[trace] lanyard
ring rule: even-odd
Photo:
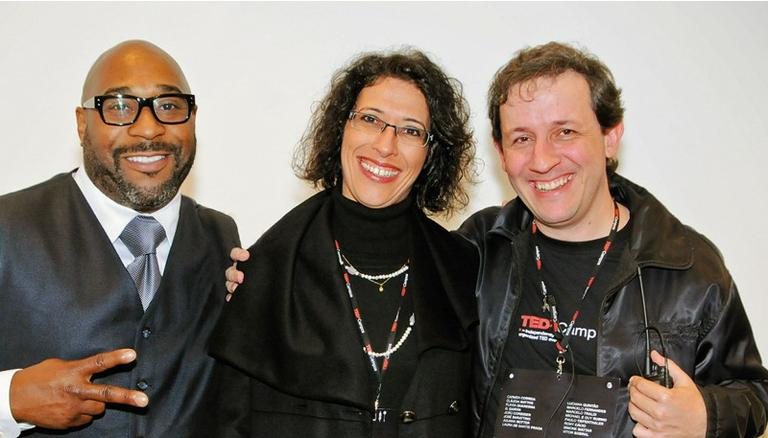
[[[338,241],[334,240],[337,255],[352,308],[353,314],[356,320],[362,339],[364,352],[367,354],[372,369],[378,380],[378,386],[376,398],[374,403],[374,407],[378,412],[378,407],[382,386],[384,376],[388,369],[391,361],[390,356],[400,348],[410,334],[415,323],[415,315],[411,314],[409,320],[409,324],[399,341],[395,343],[398,323],[400,314],[407,291],[408,273],[406,269],[403,283],[400,294],[401,299],[396,312],[388,334],[386,351],[380,353],[374,352],[368,333],[365,329],[363,322],[362,313],[357,299],[353,292],[348,271],[345,257],[342,255]],[[380,369],[376,361],[377,357],[383,357],[383,361]]]
[[[535,253],[535,260],[543,301],[543,306],[541,310],[550,312],[556,339],[555,345],[558,352],[556,363],[558,376],[562,374],[562,369],[565,362],[565,353],[568,348],[568,342],[574,325],[580,314],[580,310],[588,293],[596,278],[599,272],[606,255],[610,249],[617,233],[619,222],[619,211],[618,204],[613,199],[614,211],[614,215],[609,234],[604,243],[600,254],[597,259],[595,266],[591,274],[586,280],[586,284],[577,308],[574,312],[570,322],[562,334],[560,330],[556,301],[554,295],[548,293],[547,288],[542,275],[542,268],[543,264],[537,235],[538,227],[535,220],[532,223],[532,231]]]

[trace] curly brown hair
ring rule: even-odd
[[[491,121],[493,139],[497,142],[501,142],[500,106],[506,102],[510,88],[518,84],[542,77],[554,77],[571,70],[582,75],[589,85],[592,102],[592,108],[604,132],[620,123],[623,119],[624,110],[621,100],[621,91],[616,85],[611,71],[597,57],[590,53],[559,42],[550,42],[545,44],[520,50],[508,63],[499,69],[495,75],[489,90],[488,101],[488,113]],[[618,162],[614,157],[606,162],[607,169],[612,172],[618,167]]]
[[[346,66],[334,74],[328,92],[315,108],[309,125],[294,155],[294,170],[299,177],[313,183],[315,187],[329,188],[337,186],[342,181],[341,158],[341,143],[348,116],[354,105],[361,90],[373,84],[380,78],[389,77],[403,79],[416,85],[425,96],[431,121],[432,141],[428,144],[429,152],[423,168],[412,188],[417,206],[421,209],[433,213],[449,213],[467,206],[468,196],[464,188],[464,182],[472,182],[475,175],[475,144],[469,122],[468,104],[462,95],[461,83],[448,76],[422,52],[414,49],[406,49],[388,53],[374,52],[360,54]]]

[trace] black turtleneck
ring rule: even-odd
[[[348,262],[361,272],[372,275],[395,272],[409,260],[412,250],[412,219],[413,197],[410,196],[400,203],[380,209],[373,209],[346,198],[337,189],[333,195],[332,232]],[[413,313],[412,294],[419,293],[411,288],[413,276],[418,274],[409,269],[409,284],[405,300],[400,299],[400,292],[403,285],[405,273],[385,282],[383,292],[379,292],[379,286],[368,280],[350,274],[350,283],[354,294],[358,300],[364,326],[370,337],[374,351],[380,352],[385,351],[390,328],[398,308],[402,304],[395,341],[399,340],[408,325],[409,317]],[[408,339],[398,351],[391,355],[389,369],[384,378],[381,392],[380,407],[395,409],[395,416],[399,411],[400,405],[416,367],[417,350],[416,335],[417,323]],[[384,428],[374,435],[378,437],[396,436],[398,421],[392,417]]]
[[[412,197],[408,197],[403,201],[394,205],[377,209],[369,208],[343,196],[339,190],[335,190],[333,194],[334,199],[333,220],[333,235],[339,242],[345,256],[357,267],[365,266],[374,268],[381,267],[383,271],[391,272],[388,268],[392,266],[396,268],[402,265],[409,256],[411,237],[411,227],[409,211],[412,206]]]

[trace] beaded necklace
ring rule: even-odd
[[[610,248],[618,230],[619,220],[619,208],[617,202],[613,199],[614,215],[609,234],[607,237],[592,273],[587,279],[585,288],[582,294],[579,304],[572,317],[570,322],[563,333],[560,329],[556,301],[554,295],[548,293],[547,288],[542,275],[542,268],[543,264],[541,256],[541,251],[538,243],[539,239],[537,234],[538,228],[536,221],[532,220],[532,231],[535,253],[535,260],[543,301],[542,311],[550,311],[556,341],[555,345],[558,352],[556,360],[557,374],[561,377],[563,370],[563,365],[565,362],[565,353],[568,349],[568,342],[574,325],[580,314],[580,309],[583,304],[588,292],[593,284],[602,265],[604,259]]]
[[[407,262],[397,270],[391,273],[386,274],[372,275],[363,273],[356,269],[343,254],[341,256],[345,263],[344,267],[349,274],[365,279],[377,285],[380,293],[383,293],[385,284],[390,280],[400,275],[409,269],[408,262]],[[379,280],[385,280],[383,281],[377,281]]]
[[[407,272],[408,262],[404,265],[405,269],[403,271],[405,274],[400,296],[401,298],[391,326],[387,341],[387,349],[383,352],[374,352],[368,333],[365,329],[358,301],[352,290],[347,264],[345,264],[346,259],[341,252],[338,241],[334,240],[337,256],[356,322],[362,338],[363,344],[363,351],[367,354],[372,369],[378,380],[378,385],[376,397],[374,403],[374,409],[377,410],[375,419],[385,418],[384,414],[380,414],[378,405],[380,398],[384,375],[389,368],[390,362],[390,356],[400,348],[409,336],[415,324],[415,316],[412,312],[409,319],[409,325],[405,330],[400,339],[396,343],[395,340],[400,313],[407,291],[408,274]],[[380,369],[376,361],[378,357],[383,357],[383,361]]]

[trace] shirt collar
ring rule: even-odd
[[[137,215],[153,216],[163,227],[169,242],[172,242],[174,237],[179,218],[181,202],[181,194],[177,193],[171,201],[160,209],[149,214],[139,212],[119,204],[104,194],[92,181],[83,169],[77,169],[73,174],[74,179],[111,242],[115,242],[129,222]]]

